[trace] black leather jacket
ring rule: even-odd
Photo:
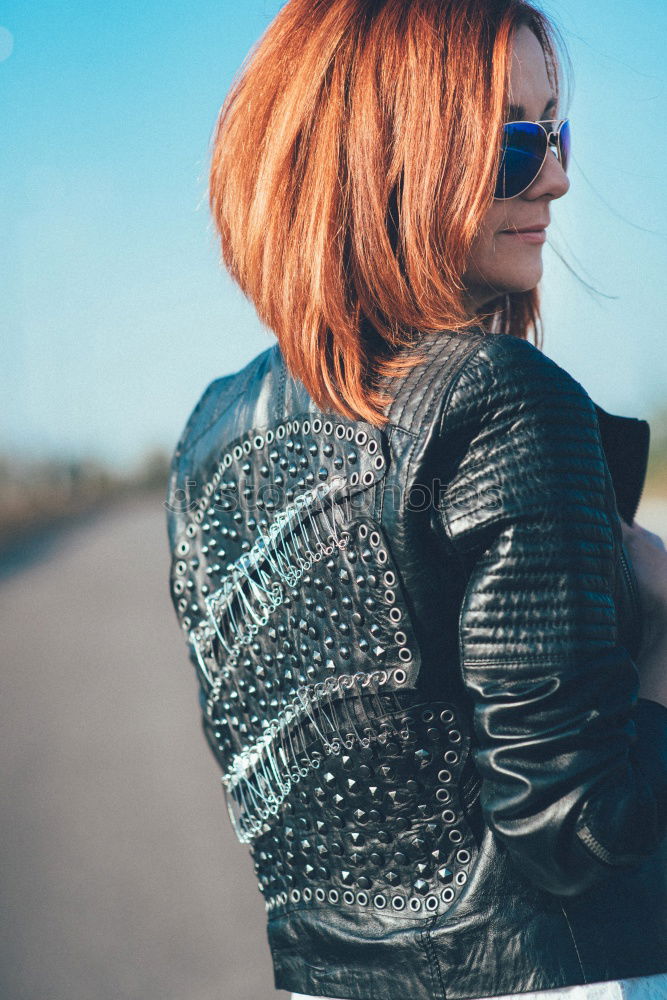
[[[203,729],[223,772],[223,785],[237,835],[249,845],[265,906],[277,989],[362,1000],[462,1000],[667,972],[667,708],[637,696],[641,610],[634,572],[624,548],[619,513],[633,519],[644,483],[649,435],[646,421],[606,414],[568,373],[525,340],[477,331],[423,335],[412,348],[425,356],[418,368],[395,384],[385,430],[318,411],[301,383],[287,373],[277,344],[239,371],[210,383],[188,421],[174,454],[168,494],[172,596],[200,684]]]

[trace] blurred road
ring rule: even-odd
[[[44,556],[16,570],[0,582],[2,731],[0,738],[2,881],[2,932],[0,938],[0,998],[12,1000],[281,1000],[290,994],[275,991],[265,927],[265,911],[247,848],[235,839],[225,806],[217,768],[200,729],[196,682],[168,594],[168,553],[162,495],[129,502],[51,539]]]
[[[200,730],[196,682],[168,594],[168,545],[161,495],[129,502],[53,538],[38,557],[7,575],[0,584],[3,725],[0,740],[0,767],[3,797],[0,824],[3,863],[2,934],[0,940],[0,998],[8,1000],[287,1000],[289,993],[275,992],[265,927],[265,912],[247,848],[235,840],[226,810],[217,767]],[[667,501],[643,501],[636,521],[667,539]]]

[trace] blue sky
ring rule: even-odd
[[[269,0],[115,3],[8,2],[0,9],[0,230],[0,329],[2,338],[0,450],[11,455],[98,456],[120,468],[131,466],[150,447],[171,448],[204,386],[214,377],[236,370],[275,340],[259,323],[253,308],[223,270],[206,200],[208,160],[215,118],[237,68],[282,5]],[[547,246],[545,250],[545,352],[567,368],[606,410],[647,418],[667,397],[667,356],[662,295],[667,278],[667,208],[665,131],[667,7],[661,0],[649,0],[639,7],[592,0],[553,0],[547,8],[561,26],[574,63],[572,188],[554,208],[550,239],[585,278],[609,298],[591,297]]]

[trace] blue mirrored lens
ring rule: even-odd
[[[509,198],[515,196],[528,187],[537,176],[544,161],[547,144],[546,133],[539,125],[529,122],[517,122],[504,125],[502,155],[494,198]]]
[[[565,171],[567,171],[569,166],[571,149],[571,138],[570,123],[568,119],[562,123],[560,134],[560,141],[562,161],[562,166]]]

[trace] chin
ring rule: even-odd
[[[528,292],[536,288],[542,278],[543,272],[542,262],[540,261],[534,265],[513,269],[501,275],[497,275],[491,283],[494,286],[501,289],[504,294]]]

